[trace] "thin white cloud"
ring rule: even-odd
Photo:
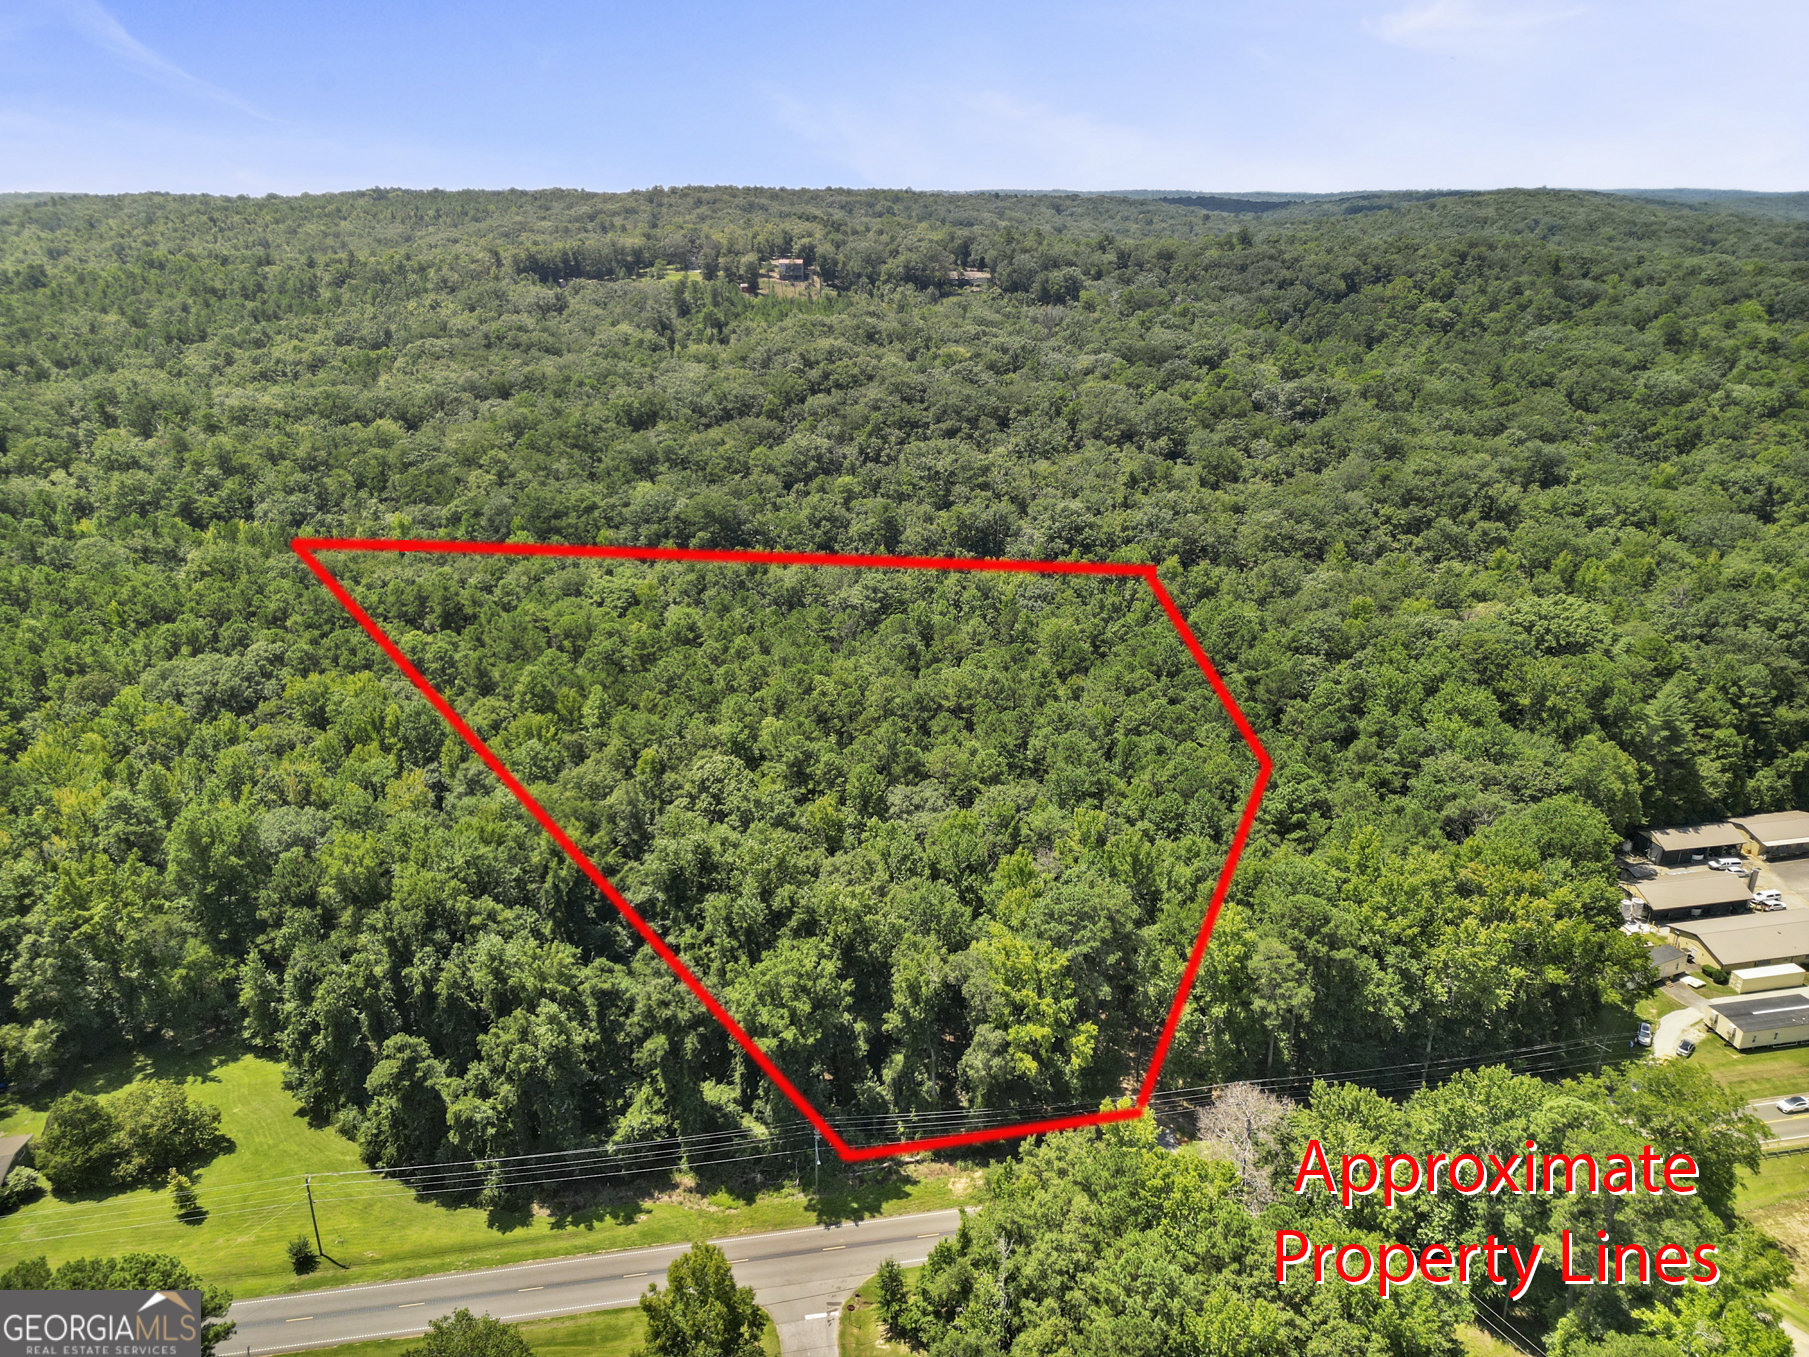
[[[1062,110],[997,89],[975,91],[921,86],[898,93],[882,105],[861,105],[841,98],[810,104],[776,88],[766,92],[779,123],[872,183],[909,184],[921,187],[1007,187],[1132,182],[1193,155],[1198,149],[1128,126],[1102,120],[1085,113]]]
[[[51,0],[50,15],[95,45],[117,57],[140,75],[176,92],[223,105],[255,118],[268,120],[268,116],[230,91],[196,77],[161,55],[132,35],[116,17],[96,0]]]
[[[1474,57],[1519,56],[1539,43],[1555,30],[1586,13],[1582,7],[1558,8],[1547,5],[1515,3],[1510,0],[1431,0],[1364,21],[1364,27],[1375,36],[1396,45],[1426,52]]]
[[[263,123],[223,117],[198,128],[193,121],[52,109],[13,109],[0,102],[0,190],[117,193],[155,191],[260,195],[349,190],[380,184],[452,188],[571,183],[570,166],[524,157],[518,149],[450,145],[400,132],[373,134],[367,129],[305,128],[286,122]],[[599,187],[627,188],[630,182],[614,182]]]

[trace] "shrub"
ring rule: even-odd
[[[173,1169],[183,1169],[205,1160],[225,1147],[226,1138],[220,1130],[221,1113],[217,1107],[196,1102],[180,1084],[163,1080],[146,1080],[130,1085],[108,1100],[118,1122],[121,1160],[116,1174],[121,1182],[133,1182],[163,1176]]]
[[[168,1174],[168,1186],[172,1196],[176,1218],[185,1223],[198,1223],[205,1217],[205,1213],[200,1207],[197,1194],[191,1179],[173,1168]]]
[[[737,1287],[726,1255],[716,1246],[700,1242],[669,1264],[667,1289],[650,1287],[638,1302],[647,1321],[646,1357],[759,1357],[767,1317],[756,1301],[752,1287]],[[707,1333],[709,1346],[702,1345],[697,1337]]]
[[[61,1192],[66,1192],[104,1186],[113,1180],[120,1158],[118,1118],[100,1100],[77,1091],[55,1101],[49,1110],[43,1132],[33,1148],[39,1168]]]
[[[0,1290],[45,1290],[51,1287],[52,1274],[44,1255],[20,1261],[0,1275]]]
[[[233,1334],[237,1322],[222,1320],[234,1300],[230,1289],[205,1283],[178,1259],[169,1255],[138,1252],[108,1257],[85,1257],[67,1260],[52,1271],[43,1256],[22,1260],[0,1276],[0,1290],[92,1290],[161,1291],[198,1290],[202,1301],[200,1345],[201,1357],[213,1357],[219,1345]]]
[[[65,1062],[60,1047],[66,1035],[60,1025],[47,1019],[40,1019],[28,1025],[8,1024],[0,1028],[0,1060],[4,1065],[6,1076],[20,1091],[31,1091],[53,1083],[64,1067]]]
[[[37,1171],[29,1167],[20,1166],[12,1169],[0,1186],[0,1214],[10,1211],[40,1195],[44,1189],[43,1180]]]
[[[220,1109],[195,1102],[181,1085],[165,1080],[147,1080],[133,1084],[104,1100],[77,1092],[52,1104],[44,1132],[34,1147],[39,1166],[60,1191],[81,1190],[164,1178],[171,1170],[184,1170],[220,1151],[228,1142],[220,1130]]]
[[[286,1250],[293,1269],[297,1275],[305,1275],[312,1272],[319,1263],[312,1244],[306,1235],[298,1235],[287,1244]]]
[[[1720,967],[1707,964],[1703,964],[1701,968],[1703,975],[1716,984],[1727,985],[1730,979],[1729,971]]]
[[[913,1322],[911,1299],[902,1269],[895,1259],[887,1258],[880,1264],[877,1275],[877,1309],[887,1337],[893,1341],[914,1342],[916,1335],[916,1326]]]
[[[402,1357],[533,1357],[533,1350],[516,1329],[488,1315],[473,1316],[468,1309],[459,1308],[452,1315],[433,1320],[422,1347],[406,1349]]]

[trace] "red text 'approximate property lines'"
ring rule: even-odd
[[[1120,562],[1038,561],[738,551],[688,548],[349,538],[298,538],[291,545],[301,560],[469,747],[723,1027],[734,1041],[844,1160],[857,1161],[1072,1129],[1138,1118],[1147,1109],[1239,859],[1246,844],[1273,768],[1270,756],[1164,586],[1153,564]],[[971,1129],[880,1146],[852,1146],[801,1092],[412,662],[317,556],[330,551],[532,557],[764,566],[795,566],[988,573],[1099,576],[1143,580],[1258,762],[1258,777],[1245,804],[1222,869],[1134,1105],[999,1127]]]

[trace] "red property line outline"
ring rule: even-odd
[[[567,855],[844,1161],[862,1161],[1136,1119],[1147,1109],[1273,769],[1270,756],[1150,564],[945,558],[619,546],[348,538],[296,538],[290,544],[300,559]],[[1258,770],[1134,1106],[872,1146],[850,1146],[687,966],[323,564],[317,553],[343,551],[698,562],[743,565],[789,565],[1142,578],[1257,760]]]

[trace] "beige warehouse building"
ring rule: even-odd
[[[1740,1049],[1796,1044],[1809,1041],[1809,988],[1801,987],[1754,996],[1710,1001],[1710,1027],[1733,1047]]]
[[[1698,961],[1730,970],[1792,963],[1809,964],[1809,912],[1785,911],[1674,922],[1668,927],[1680,946],[1695,950]]]
[[[1659,866],[1677,866],[1703,862],[1715,857],[1738,855],[1746,838],[1746,833],[1728,821],[1706,824],[1666,828],[1650,828],[1636,831],[1634,841],[1643,856]]]
[[[1748,835],[1758,847],[1760,855],[1768,861],[1809,856],[1809,812],[1794,810],[1783,812],[1742,817],[1733,822]]]
[[[1739,968],[1731,971],[1728,984],[1736,994],[1749,995],[1774,990],[1788,989],[1803,986],[1809,975],[1802,966],[1792,963]]]
[[[1714,871],[1696,871],[1658,876],[1648,880],[1629,883],[1631,909],[1623,909],[1624,916],[1667,925],[1679,920],[1693,920],[1748,911],[1752,896],[1752,883],[1745,874]]]

